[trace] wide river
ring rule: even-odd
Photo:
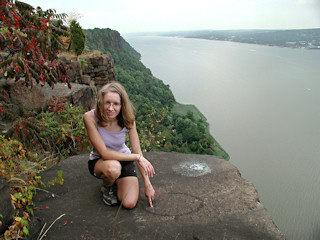
[[[125,40],[141,54],[143,64],[151,70],[154,76],[169,84],[178,102],[186,104],[195,104],[207,118],[212,135],[230,155],[230,162],[238,167],[243,177],[253,183],[258,191],[260,199],[271,215],[279,229],[291,240],[320,240],[320,50],[293,49],[208,40],[149,36],[139,37],[125,36]]]

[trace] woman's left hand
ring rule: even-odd
[[[141,155],[140,156],[138,161],[137,161],[139,165],[143,168],[145,172],[148,177],[153,177],[153,176],[155,173],[155,171],[151,163],[145,158]]]
[[[155,199],[155,192],[152,185],[151,184],[147,184],[149,185],[145,186],[145,195],[148,199],[149,204],[152,209],[153,207],[152,201]]]

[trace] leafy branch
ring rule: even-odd
[[[3,0],[0,4],[0,49],[5,53],[0,61],[0,75],[2,75],[7,79],[13,78],[17,80],[23,77],[28,85],[33,85],[32,79],[35,79],[37,83],[44,85],[46,81],[52,87],[59,80],[68,83],[69,89],[71,87],[67,73],[67,66],[58,60],[58,54],[63,48],[63,44],[60,36],[69,36],[69,29],[63,25],[63,20],[68,15],[64,14],[56,14],[55,9],[42,10],[40,7],[34,8],[30,5],[19,1],[7,0]]]

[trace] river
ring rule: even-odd
[[[178,102],[186,104],[195,104],[208,119],[211,133],[229,154],[231,163],[238,167],[243,177],[253,183],[258,191],[260,199],[271,215],[279,228],[290,240],[315,240],[320,238],[320,136],[320,51],[301,49],[294,49],[197,39],[149,36],[139,37],[125,36],[126,40],[141,54],[143,64],[151,70],[154,76],[169,84]]]

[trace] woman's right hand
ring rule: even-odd
[[[155,171],[151,163],[142,155],[140,155],[139,160],[138,158],[137,162],[143,169],[148,177],[153,177],[153,176],[155,173]]]

